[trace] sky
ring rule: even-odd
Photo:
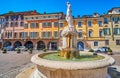
[[[32,10],[36,10],[40,13],[44,13],[44,12],[48,13],[57,12],[62,12],[66,13],[67,5],[66,7],[66,2],[69,1],[72,7],[72,15],[76,17],[79,15],[81,16],[86,15],[91,15],[95,12],[99,13],[100,14],[107,13],[107,11],[114,7],[120,7],[120,0],[0,0],[0,14],[6,13],[10,11],[16,12],[20,12]]]

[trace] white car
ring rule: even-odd
[[[98,47],[100,48],[93,50],[96,52],[98,52],[107,53],[110,48],[108,47]]]
[[[17,50],[18,48],[22,51],[27,51],[28,49],[24,46],[20,46],[14,49]]]

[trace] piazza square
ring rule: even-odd
[[[52,5],[53,0],[46,2],[42,0],[43,4],[38,1],[38,3],[31,0],[29,3],[33,5],[26,4],[27,1],[25,0],[23,4],[20,2],[21,5],[13,4],[17,1],[10,1],[13,3],[9,3],[5,1],[2,2],[12,6],[8,7],[0,5],[4,9],[0,9],[0,78],[120,78],[120,59],[119,61],[120,55],[120,12],[119,1],[110,1],[103,9],[102,5],[106,3],[103,1],[99,1],[100,3],[96,2],[92,6],[86,1],[70,1],[72,0],[66,1],[67,0],[59,1],[54,5]],[[51,6],[45,6],[49,4],[47,3],[51,3]],[[37,9],[35,10],[29,10],[31,9]]]

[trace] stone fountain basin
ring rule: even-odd
[[[104,59],[92,61],[78,62],[74,62],[70,61],[72,62],[59,61],[49,60],[44,59],[41,57],[45,55],[50,53],[41,53],[34,55],[31,59],[31,61],[37,65],[37,67],[38,71],[42,73],[44,76],[43,78],[106,78],[107,76],[107,68],[115,63],[115,60],[110,56],[103,54],[97,54],[106,58],[104,58]],[[42,78],[41,76],[39,77],[36,78]],[[42,56],[40,57],[38,56]],[[33,78],[35,78],[34,76]]]

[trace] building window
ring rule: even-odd
[[[28,36],[28,32],[22,32],[22,38],[27,38]]]
[[[51,18],[51,16],[48,16],[48,18]]]
[[[114,23],[118,23],[119,19],[119,17],[114,17],[113,19]]]
[[[16,20],[20,19],[19,18],[18,14],[16,17],[15,15]]]
[[[60,23],[60,27],[62,28],[63,27],[63,23]]]
[[[92,38],[92,30],[89,30],[89,34],[88,32],[90,38],[91,36]]]
[[[109,45],[109,40],[105,40],[105,45]]]
[[[50,22],[48,22],[48,27],[51,27],[52,25],[52,23]]]
[[[12,28],[14,25],[14,23],[12,21],[10,25]]]
[[[18,26],[18,22],[15,22],[15,26]]]
[[[34,28],[34,23],[30,23],[30,28]]]
[[[46,18],[46,16],[43,16],[43,18]]]
[[[24,26],[24,22],[20,22],[20,26]]]
[[[98,25],[101,26],[102,26],[102,21],[98,21]]]
[[[28,24],[24,24],[24,28],[28,28]]]
[[[38,17],[35,18],[38,19]]]
[[[46,36],[46,32],[42,32],[42,38],[45,38]]]
[[[80,22],[78,22],[78,27],[81,27],[82,25],[82,23]]]
[[[78,32],[78,38],[81,38],[82,36],[82,32]]]
[[[116,35],[120,35],[120,28],[114,28],[114,34]]]
[[[57,27],[58,27],[58,22],[54,22],[54,26]]]
[[[38,38],[39,34],[38,32],[30,32],[30,38]]]
[[[7,38],[11,38],[12,36],[12,32],[8,32],[7,37]]]
[[[108,18],[104,18],[104,24],[108,24]]]
[[[116,40],[116,45],[120,45],[120,40]]]
[[[39,28],[39,24],[37,23],[30,23],[30,28]]]
[[[9,17],[7,16],[5,18],[7,22],[9,19]]]
[[[58,37],[58,31],[54,31],[54,36],[55,38]]]
[[[52,32],[42,32],[42,37],[44,38],[48,38],[52,37]]]
[[[45,27],[51,27],[52,25],[52,23],[50,22],[43,22],[42,25],[43,29]]]
[[[102,37],[103,35],[103,30],[100,29],[99,32],[99,36]]]
[[[11,17],[12,22],[15,18],[15,16],[11,16]]]
[[[110,32],[110,28],[104,28],[104,35],[110,35],[111,33]]]
[[[47,32],[46,38],[47,37],[48,38],[52,37],[52,32]]]
[[[90,21],[88,21],[88,26],[92,26],[92,22]]]
[[[19,38],[22,38],[22,32],[19,33]]]
[[[57,14],[56,16],[53,17],[58,18]]]
[[[7,28],[9,26],[9,22],[6,22],[5,25]]]
[[[14,38],[17,38],[17,32],[14,33]]]
[[[98,46],[98,41],[94,41],[94,46]]]

